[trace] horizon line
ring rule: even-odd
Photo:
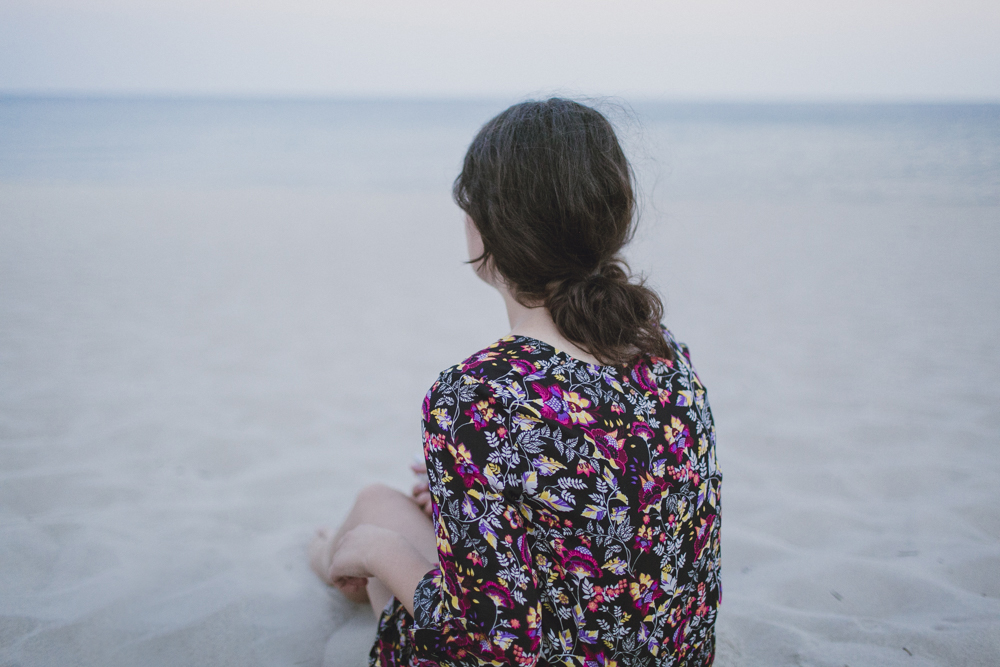
[[[685,95],[561,94],[558,90],[540,94],[536,91],[521,95],[499,94],[484,95],[430,94],[310,93],[269,93],[150,91],[98,91],[0,89],[0,101],[13,99],[46,101],[127,101],[278,102],[315,102],[404,103],[501,103],[554,96],[585,100],[604,100],[634,104],[715,105],[859,106],[1000,106],[1000,97],[940,96],[858,97],[786,96],[693,96]]]

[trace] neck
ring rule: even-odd
[[[506,286],[502,285],[497,287],[504,300],[511,329],[509,334],[524,336],[540,340],[560,350],[564,351],[573,357],[589,363],[598,363],[597,359],[568,340],[560,333],[547,308],[543,306],[525,306],[517,301]]]

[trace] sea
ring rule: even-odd
[[[144,98],[45,98],[0,96],[0,179],[9,184],[230,187],[313,187],[331,190],[430,191],[451,185],[473,133],[489,118],[515,100],[464,101],[172,99]],[[822,201],[852,203],[905,202],[928,204],[997,205],[1000,201],[1000,180],[997,136],[1000,106],[993,104],[730,104],[633,102],[608,98],[594,101],[618,126],[642,177],[655,179],[665,197],[710,200]]]
[[[377,481],[409,489],[409,462],[420,453],[420,403],[437,373],[506,334],[503,301],[466,266],[462,213],[451,200],[451,188],[470,140],[485,121],[516,100],[414,100],[20,97],[0,96],[0,663],[14,665],[363,664],[375,618],[324,589],[307,569],[305,550],[315,525],[337,525],[360,487]],[[592,99],[613,121],[635,169],[640,199],[637,234],[626,252],[633,273],[660,292],[667,325],[688,344],[713,406],[723,473],[723,604],[719,622],[719,665],[1000,664],[1000,149],[1000,104],[822,104],[698,103]]]

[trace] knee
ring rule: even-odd
[[[362,507],[375,507],[380,506],[397,501],[400,497],[404,497],[400,491],[381,483],[374,483],[363,488],[358,494],[356,498],[355,505]]]

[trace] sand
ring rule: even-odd
[[[247,189],[4,185],[0,195],[0,665],[364,665],[375,618],[324,588],[308,570],[305,549],[315,525],[337,523],[357,490],[372,481],[408,486],[407,462],[419,449],[419,402],[438,371],[505,333],[501,301],[462,264],[461,217],[444,192],[352,193],[285,187]],[[676,200],[650,211],[630,257],[665,295],[668,324],[691,348],[716,413],[723,470],[723,603],[719,623],[719,665],[1000,665],[1000,219],[997,206],[908,206],[895,202],[716,202]]]

